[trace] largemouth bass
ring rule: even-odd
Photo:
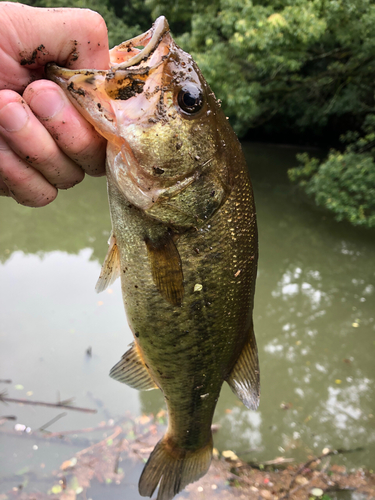
[[[121,275],[123,299],[129,324],[134,336],[134,343],[111,372],[112,377],[140,390],[158,388],[163,392],[168,410],[168,429],[150,456],[139,481],[139,494],[151,497],[159,484],[158,500],[169,500],[187,485],[203,476],[208,470],[212,456],[212,419],[222,385],[225,380],[248,408],[257,409],[259,399],[259,366],[252,316],[258,253],[256,215],[251,184],[241,147],[214,95],[190,55],[180,49],[171,37],[166,19],[160,16],[149,31],[112,49],[109,71],[63,69],[51,64],[47,69],[47,75],[64,89],[79,110],[107,140],[107,179],[112,228],[108,251],[97,286],[99,292]]]

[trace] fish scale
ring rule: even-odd
[[[46,74],[62,87],[79,110],[108,141],[106,170],[112,230],[108,251],[97,286],[97,291],[102,291],[119,276],[129,325],[134,335],[134,343],[109,373],[113,378],[141,390],[160,389],[164,395],[168,412],[168,429],[153,451],[140,477],[139,493],[150,497],[159,485],[157,500],[170,500],[189,483],[195,481],[207,472],[212,456],[212,420],[223,382],[227,381],[231,388],[248,408],[256,409],[259,401],[259,365],[252,316],[258,253],[256,214],[251,184],[241,146],[213,94],[193,60],[172,41],[165,18],[160,17],[149,31],[111,50],[112,64],[108,71],[68,70],[51,65]]]

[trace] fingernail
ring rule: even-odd
[[[51,118],[57,114],[63,107],[65,103],[61,95],[57,91],[49,90],[48,91],[37,93],[31,100],[29,104],[35,114],[39,117],[45,119]]]
[[[9,132],[16,132],[22,129],[26,124],[29,118],[29,116],[26,110],[23,105],[19,102],[12,102],[4,106],[0,111],[0,124],[3,128]]]

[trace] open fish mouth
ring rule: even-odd
[[[150,126],[159,119],[155,115],[160,107],[160,102],[164,95],[161,90],[166,84],[165,68],[170,54],[176,47],[169,33],[169,26],[165,16],[160,16],[151,28],[144,33],[124,42],[110,50],[110,66],[108,70],[79,69],[75,70],[60,67],[53,63],[46,65],[46,75],[63,89],[78,110],[112,146],[113,155],[120,153],[122,161],[115,165],[114,158],[110,158],[111,153],[107,149],[107,159],[112,166],[112,173],[115,177],[120,188],[137,207],[144,209],[148,209],[165,189],[165,185],[160,185],[163,179],[155,179],[134,156],[131,145],[128,144],[129,134],[128,127],[141,120]]]
[[[110,50],[110,60],[113,65],[116,65],[117,70],[125,69],[139,64],[143,61],[149,58],[152,53],[158,46],[164,35],[169,32],[169,26],[165,16],[160,16],[149,30],[144,33],[124,42]]]
[[[106,70],[81,69],[73,70],[60,67],[54,63],[49,63],[45,68],[46,76],[66,91],[72,101],[89,122],[93,124],[101,134],[109,140],[113,139],[113,127],[103,127],[103,117],[109,122],[113,121],[113,105],[108,101],[125,101],[145,91],[150,95],[161,88],[163,77],[163,66],[175,45],[169,34],[169,26],[165,17],[161,16],[155,22],[151,28],[144,33],[124,42],[110,50],[110,67]],[[122,119],[128,117],[129,121],[135,118],[135,110],[128,107],[125,114],[121,114]],[[152,108],[150,99],[148,99],[148,109]],[[112,134],[108,134],[108,128],[112,130]],[[135,109],[140,109],[139,104]]]

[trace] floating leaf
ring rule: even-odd
[[[77,459],[78,458],[74,457],[71,459],[63,462],[60,468],[63,470],[74,467],[77,463]]]
[[[222,452],[222,456],[226,459],[234,461],[239,460],[238,456],[232,451],[230,450],[226,450]]]
[[[150,422],[150,417],[146,415],[142,415],[139,419],[140,424],[144,425]]]
[[[320,488],[314,488],[311,490],[311,494],[317,497],[319,497],[323,495],[324,491]]]
[[[58,485],[54,485],[51,489],[51,491],[53,494],[57,494],[62,492],[62,486],[60,484],[56,484]]]

